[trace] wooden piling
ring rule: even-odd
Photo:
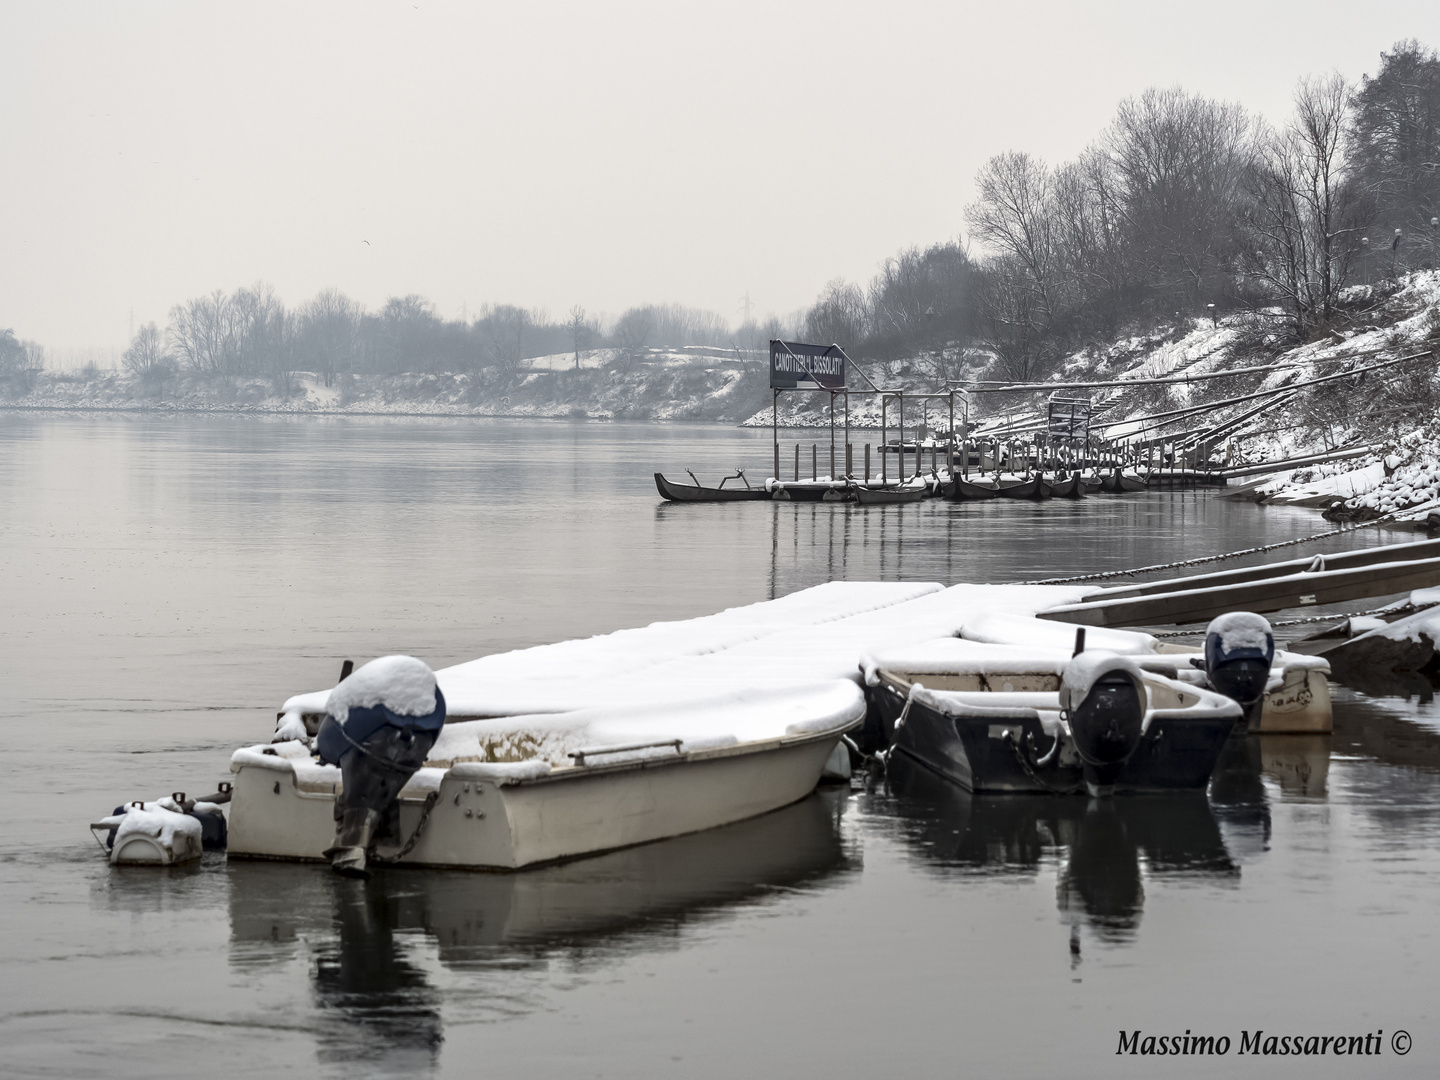
[[[864,445],[864,482],[868,485],[871,475],[871,463],[870,459],[871,453],[871,445],[867,441]]]
[[[800,443],[795,444],[794,465],[794,481],[799,483],[800,477]]]
[[[812,482],[818,480],[818,445],[812,442]]]

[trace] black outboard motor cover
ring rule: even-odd
[[[379,658],[354,672],[331,692],[316,740],[321,760],[341,767],[343,784],[335,806],[337,833],[334,845],[325,852],[335,871],[351,876],[364,876],[377,839],[395,830],[398,793],[423,764],[444,723],[447,708],[432,671],[423,662],[405,655]]]
[[[1081,760],[1084,777],[1092,794],[1108,794],[1143,737],[1147,701],[1139,667],[1132,661],[1117,654],[1095,651],[1079,654],[1066,667],[1060,691],[1062,713],[1068,721],[1075,749]]]
[[[1274,655],[1274,637],[1269,622],[1260,615],[1247,612],[1234,612],[1215,618],[1207,628],[1204,650],[1205,671],[1212,688],[1240,704],[1245,711],[1247,723],[1258,714],[1269,678]]]

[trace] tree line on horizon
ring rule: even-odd
[[[291,308],[266,283],[194,298],[170,309],[167,325],[142,325],[122,357],[130,373],[159,381],[181,370],[203,377],[269,377],[282,384],[293,371],[314,371],[328,382],[347,374],[470,372],[484,379],[513,382],[529,357],[558,354],[609,348],[627,365],[650,347],[712,346],[752,357],[774,336],[842,344],[856,360],[921,362],[919,374],[944,382],[970,350],[993,359],[995,374],[1008,379],[1043,378],[1066,354],[1125,331],[1211,313],[1252,312],[1279,341],[1308,340],[1345,321],[1341,291],[1357,281],[1378,282],[1437,263],[1440,240],[1440,56],[1412,39],[1381,55],[1377,73],[1352,85],[1337,74],[1299,80],[1292,116],[1278,127],[1234,104],[1170,88],[1153,88],[1120,103],[1111,124],[1074,160],[1055,165],[1014,149],[990,158],[976,177],[977,198],[963,211],[976,252],[960,239],[902,251],[885,261],[866,286],[833,279],[803,314],[733,326],[720,314],[675,304],[636,306],[606,324],[577,305],[561,318],[510,304],[486,305],[473,319],[445,319],[421,296],[394,297],[373,312],[332,288]],[[43,365],[43,349],[0,333],[0,375]]]
[[[1286,343],[1313,339],[1346,322],[1341,293],[1352,283],[1379,283],[1440,262],[1440,61],[1434,50],[1410,39],[1381,54],[1378,73],[1351,84],[1337,74],[1302,78],[1295,89],[1293,115],[1275,127],[1236,104],[1189,94],[1179,87],[1151,89],[1120,104],[1111,123],[1076,159],[1053,166],[1023,151],[1006,151],[982,166],[965,217],[978,255],[957,241],[904,252],[886,262],[867,288],[834,280],[807,314],[806,330],[813,339],[853,341],[852,354],[881,359],[932,355],[942,377],[948,359],[976,346],[994,359],[995,375],[1016,381],[1045,377],[1069,353],[1126,331],[1209,314],[1250,311],[1264,334]]]

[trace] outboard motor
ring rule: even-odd
[[[423,764],[446,718],[446,705],[432,670],[420,660],[407,656],[388,656],[372,661],[345,678],[331,691],[316,741],[321,761],[340,766],[344,783],[335,805],[337,831],[334,845],[325,852],[336,872],[350,876],[368,876],[367,862],[378,839],[388,835],[399,843],[397,798],[404,785]]]
[[[1087,786],[1092,795],[1110,795],[1116,780],[1139,745],[1144,729],[1146,698],[1139,667],[1130,659],[1116,654],[1096,651],[1077,655],[1065,668],[1060,691],[1061,714],[1066,718]]]
[[[1234,612],[1218,617],[1208,625],[1204,647],[1204,668],[1212,688],[1241,704],[1247,724],[1258,715],[1269,678],[1274,655],[1274,638],[1270,623],[1260,615],[1247,612]]]

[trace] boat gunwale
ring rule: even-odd
[[[697,749],[670,755],[637,758],[596,765],[564,765],[553,767],[543,775],[524,777],[502,774],[454,777],[464,782],[491,783],[498,787],[520,787],[578,779],[587,776],[613,775],[621,772],[735,757],[828,739],[836,739],[864,724],[864,713],[858,717],[817,732],[804,732]],[[318,798],[334,798],[338,785],[332,783],[330,792],[302,788],[292,758],[265,754],[266,761],[231,762],[231,771],[237,773],[243,768],[254,767],[289,773],[297,793]],[[523,764],[519,762],[452,760],[448,766],[421,766],[443,770],[442,782],[456,766]],[[427,796],[401,795],[400,802],[423,802]]]

